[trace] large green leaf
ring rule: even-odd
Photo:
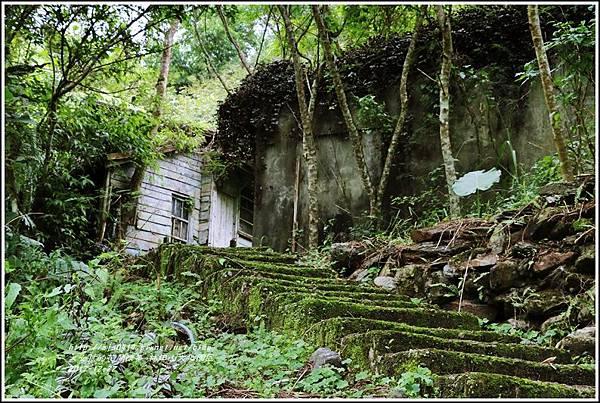
[[[16,283],[10,283],[7,287],[5,306],[7,309],[11,309],[10,308],[16,299],[22,288],[20,284]]]
[[[499,182],[501,174],[501,172],[495,168],[493,168],[487,171],[481,170],[469,172],[460,178],[452,185],[452,189],[456,195],[463,197],[474,193],[478,190],[484,191],[490,188],[495,183]]]

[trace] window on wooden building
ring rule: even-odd
[[[171,220],[172,224],[171,235],[172,240],[186,243],[188,242],[189,214],[189,205],[191,200],[187,197],[179,195],[172,195],[172,211]]]

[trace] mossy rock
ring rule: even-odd
[[[472,330],[479,329],[478,318],[468,313],[449,312],[433,308],[404,308],[370,307],[363,304],[337,301],[327,301],[316,298],[310,297],[284,307],[280,307],[278,311],[273,312],[272,322],[274,326],[295,332],[300,331],[305,331],[311,326],[324,319],[342,316],[357,317],[392,321],[425,327],[430,326],[435,327],[452,328]],[[291,311],[295,314],[290,315]]]
[[[344,336],[354,333],[361,333],[373,330],[385,330],[402,331],[420,334],[424,334],[461,340],[470,340],[488,342],[518,343],[521,339],[516,336],[502,334],[490,331],[421,327],[390,321],[361,318],[347,317],[333,317],[319,322],[317,326],[313,327],[311,333],[306,335],[321,345],[335,346],[335,350],[340,348],[340,341]]]
[[[539,362],[551,357],[556,357],[554,363],[568,363],[572,360],[570,354],[564,350],[531,345],[483,342],[470,340],[459,340],[448,337],[443,337],[400,331],[378,330],[372,330],[367,332],[351,334],[341,339],[342,354],[353,359],[354,362],[360,362],[368,366],[372,366],[370,360],[387,353],[398,352],[413,349],[433,348],[444,350],[520,359],[530,361]]]
[[[595,394],[595,388],[587,386],[570,386],[549,382],[536,381],[513,376],[476,372],[438,376],[436,380],[436,388],[440,397],[447,398],[567,398],[593,398]]]
[[[402,352],[386,354],[382,357],[381,361],[376,363],[378,369],[392,376],[398,376],[404,372],[407,365],[414,365],[415,362],[427,367],[434,373],[441,375],[469,372],[483,372],[514,376],[540,381],[555,382],[571,385],[595,385],[595,374],[594,369],[578,365],[540,363],[512,358],[494,357],[486,355],[443,350],[431,348],[425,349],[416,349]]]

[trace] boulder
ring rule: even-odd
[[[552,328],[561,327],[564,322],[565,324],[565,316],[562,314],[558,314],[560,315],[553,316],[549,318],[542,323],[540,327],[540,331],[541,333],[545,333],[546,332]]]
[[[510,318],[505,322],[509,324],[514,328],[520,330],[526,331],[530,329],[531,328],[531,324],[525,320],[519,319]]]
[[[516,281],[519,279],[518,264],[515,260],[505,260],[499,262],[491,268],[489,276],[489,285],[492,290],[503,290],[508,289],[514,286]]]
[[[494,307],[490,305],[486,304],[479,303],[473,300],[463,299],[462,303],[460,304],[461,312],[468,312],[473,314],[481,318],[485,318],[491,322],[495,320],[499,311]],[[444,306],[444,309],[458,311],[459,299],[456,299]]]
[[[428,301],[431,303],[440,304],[446,303],[458,296],[458,288],[444,276],[440,270],[429,274],[424,285],[425,290],[424,291]]]
[[[456,270],[456,268],[449,264],[445,264],[442,269],[442,272],[443,276],[450,280],[460,278],[461,274]]]
[[[534,272],[539,273],[543,273],[562,265],[569,263],[575,259],[576,253],[571,251],[565,252],[549,251],[538,257],[534,264],[532,268]]]
[[[413,264],[409,264],[395,269],[395,278],[398,291],[402,294],[410,296],[415,296],[424,293],[424,277],[426,273],[426,267],[422,265]]]
[[[324,366],[329,365],[335,367],[342,367],[342,360],[340,354],[330,349],[325,347],[321,347],[316,350],[310,357],[309,362],[313,370]]]
[[[557,344],[557,347],[566,349],[574,355],[579,355],[587,353],[593,356],[595,353],[595,326],[590,326],[575,331],[564,338]]]
[[[479,255],[474,259],[468,260],[468,265],[472,268],[476,270],[483,269],[490,267],[496,264],[498,259],[497,255],[491,254],[485,255]]]
[[[544,289],[546,290],[537,291],[524,298],[523,304],[523,308],[526,312],[528,316],[541,316],[546,317],[559,310],[568,306],[569,302],[568,298],[559,290],[553,289]]]
[[[367,250],[366,245],[360,242],[350,241],[352,242],[332,243],[330,250],[330,257],[333,269],[339,272],[345,269],[349,272],[354,272],[360,265]]]
[[[497,255],[502,253],[506,247],[508,238],[506,232],[505,226],[501,224],[495,226],[491,235],[488,242],[488,249],[490,249],[491,253]]]
[[[596,269],[595,264],[595,250],[594,245],[587,245],[581,248],[581,253],[575,262],[575,268],[578,273],[587,274],[594,274]]]
[[[391,291],[396,290],[397,286],[397,283],[394,277],[384,276],[379,276],[375,278],[373,282],[375,286],[382,288],[386,290]]]
[[[536,255],[537,249],[533,244],[526,242],[517,242],[512,246],[511,251],[511,255],[516,258],[530,258]]]

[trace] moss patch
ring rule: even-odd
[[[346,336],[341,340],[342,350],[352,350],[354,355],[368,357],[370,350],[381,356],[386,353],[404,351],[411,349],[433,348],[444,350],[520,359],[529,361],[540,362],[550,357],[556,357],[555,363],[569,363],[571,359],[570,355],[563,350],[518,344],[494,343],[465,340],[458,340],[448,337],[438,337],[430,335],[398,331],[374,330],[363,333],[357,333]]]
[[[405,363],[417,361],[427,367],[436,374],[448,374],[468,372],[482,372],[500,374],[527,378],[533,380],[556,382],[572,385],[580,384],[585,385],[594,385],[595,379],[595,370],[576,365],[545,364],[510,358],[504,358],[475,354],[441,350],[432,348],[428,349],[418,349],[384,355],[381,361],[377,364],[379,369],[391,375],[399,375],[404,372]]]
[[[554,383],[537,381],[511,376],[476,372],[441,376],[437,377],[436,386],[440,397],[471,398],[589,398],[595,396],[595,388],[568,386]]]

